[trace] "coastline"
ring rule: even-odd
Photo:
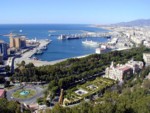
[[[78,56],[68,58],[62,59],[51,61],[46,61],[36,60],[31,58],[35,53],[37,48],[41,48],[41,47],[49,44],[51,42],[47,42],[46,40],[39,40],[39,44],[40,43],[38,47],[36,47],[32,50],[30,50],[26,52],[21,54],[21,57],[17,58],[14,59],[14,68],[17,68],[17,64],[19,64],[23,61],[25,61],[26,64],[32,63],[36,66],[39,67],[40,66],[53,65],[61,62],[71,58],[82,58],[90,55],[92,54],[89,54]]]
[[[68,58],[64,59],[57,60],[51,61],[47,61],[35,60],[28,58],[16,58],[15,61],[15,68],[17,68],[17,64],[23,62],[21,61],[25,61],[26,64],[32,63],[37,67],[49,65],[54,65],[61,62],[65,61],[71,58],[78,58],[78,59],[86,57],[92,54],[88,54],[86,55],[85,55],[73,57]]]

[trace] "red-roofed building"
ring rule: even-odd
[[[140,71],[143,67],[143,62],[139,61],[135,61],[131,60],[129,61],[124,65],[117,64],[117,66],[115,66],[114,67],[113,62],[112,62],[111,66],[106,68],[105,73],[105,77],[108,78],[116,80],[121,81],[121,82],[128,79],[135,73],[139,72],[139,69]]]
[[[0,98],[4,98],[5,96],[5,90],[4,89],[0,89]]]

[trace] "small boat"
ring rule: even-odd
[[[37,49],[35,53],[35,55],[43,54],[43,51],[41,49]]]
[[[36,57],[33,57],[33,60],[40,60]]]
[[[43,46],[39,49],[44,50],[48,49],[47,48],[47,46]]]
[[[52,40],[48,39],[45,39],[46,41],[50,43]]]

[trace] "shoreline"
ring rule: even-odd
[[[65,61],[72,58],[78,58],[78,59],[86,57],[92,54],[88,54],[86,55],[85,55],[73,57],[62,59],[51,61],[44,61],[31,59],[29,58],[30,59],[16,58],[15,61],[15,65],[22,62],[23,61],[25,61],[26,64],[33,63],[35,67],[36,66],[37,67],[49,65],[54,65],[61,62]],[[15,68],[17,67],[16,65]]]
[[[68,60],[66,59],[75,58],[83,58],[92,54],[94,53],[82,55],[80,56],[76,56],[62,59],[50,61],[45,61],[33,59],[31,57],[35,54],[36,50],[36,49],[49,44],[50,42],[45,41],[47,40],[39,40],[39,44],[40,43],[38,47],[36,47],[32,50],[30,50],[26,52],[21,54],[21,57],[17,58],[14,59],[14,67],[17,68],[17,64],[19,64],[23,61],[25,61],[26,64],[32,63],[36,66],[38,67],[41,66],[52,65]]]

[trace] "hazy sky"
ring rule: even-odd
[[[75,23],[84,24],[106,24],[132,20],[139,19],[146,19],[150,18],[150,0],[0,0],[0,24],[19,23],[68,23],[77,24]]]

